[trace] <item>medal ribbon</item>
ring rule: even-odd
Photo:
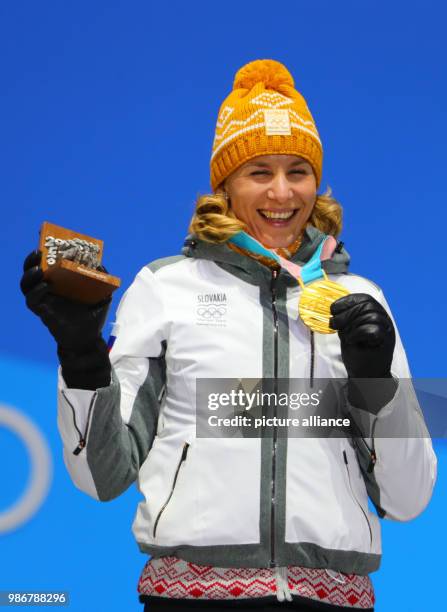
[[[264,256],[278,263],[280,267],[288,271],[291,276],[305,284],[324,277],[321,262],[330,258],[335,250],[337,242],[333,236],[326,236],[319,245],[309,261],[302,266],[294,263],[280,256],[275,252],[266,248],[258,241],[244,231],[240,231],[229,239],[229,241],[239,247],[249,251],[255,254]]]

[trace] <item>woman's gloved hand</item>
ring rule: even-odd
[[[371,296],[367,294],[354,293],[336,300],[331,306],[332,317],[330,323],[331,328],[337,330],[341,343],[342,358],[349,377],[360,378],[383,378],[391,376],[391,366],[395,344],[395,332],[393,324],[388,314],[380,303]]]
[[[21,289],[25,296],[27,307],[39,317],[56,340],[58,347],[58,354],[62,367],[64,379],[69,387],[88,389],[94,389],[110,385],[110,365],[106,343],[100,334],[106,319],[111,299],[106,300],[94,305],[86,305],[51,293],[51,284],[45,281],[41,267],[41,251],[33,251],[24,260],[24,272],[20,283]]]
[[[338,332],[341,344],[341,355],[349,377],[348,398],[353,405],[375,413],[393,397],[398,383],[391,377],[391,368],[396,338],[394,326],[388,314],[381,304],[370,295],[357,293],[348,295],[337,300],[331,305],[331,315],[330,326]]]
[[[20,285],[25,296],[27,306],[41,319],[55,339],[59,347],[70,351],[82,353],[87,351],[96,344],[101,335],[101,331],[106,319],[111,300],[104,301],[94,305],[89,305],[74,301],[51,293],[51,285],[44,280],[42,270],[40,266],[41,256],[40,251],[34,251],[24,261],[24,272]]]

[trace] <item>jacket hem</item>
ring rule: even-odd
[[[231,545],[193,546],[189,545],[171,546],[160,546],[139,542],[138,545],[141,552],[149,554],[154,558],[173,556],[198,565],[208,565],[216,567],[255,567],[264,568],[270,566],[269,551],[259,545]],[[329,569],[348,574],[367,575],[380,567],[381,555],[377,554],[324,548],[312,543],[301,543],[297,544],[285,543],[277,552],[277,566],[298,566],[317,569]]]

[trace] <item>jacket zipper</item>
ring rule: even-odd
[[[91,419],[91,415],[97,395],[97,392],[94,392],[90,402],[87,416],[87,420],[86,427],[84,433],[81,432],[77,424],[76,419],[75,411],[73,406],[65,394],[64,390],[62,390],[62,394],[68,404],[71,408],[72,412],[74,426],[79,435],[79,442],[77,447],[73,451],[73,455],[79,455],[81,451],[85,448],[87,442],[87,438]]]
[[[276,462],[277,440],[277,429],[274,425],[273,430],[271,468],[272,466],[271,489],[271,513],[270,536],[270,544],[271,550],[270,567],[276,567],[275,534],[276,476]],[[278,273],[277,270],[272,270],[271,289],[271,299],[274,328],[274,390],[275,396],[277,395],[278,377],[278,317],[276,305],[276,285]],[[275,402],[274,413],[274,417],[276,417],[276,404]]]
[[[157,527],[160,519],[170,500],[173,494],[178,476],[182,463],[186,460],[189,447],[189,443],[185,442],[183,448],[181,456],[177,466],[172,485],[169,495],[167,499],[159,511],[154,524],[153,531],[153,536],[155,539]]]
[[[347,456],[345,450],[343,450],[343,455],[348,477],[349,485],[352,495],[354,499],[361,511],[365,519],[368,526],[370,537],[370,548],[372,545],[372,531],[370,523],[367,514],[358,500],[354,492],[351,481],[349,468]]]

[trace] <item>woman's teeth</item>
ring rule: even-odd
[[[285,212],[276,212],[265,210],[260,210],[261,215],[268,219],[287,220],[291,218],[295,212],[295,210],[293,210]]]

